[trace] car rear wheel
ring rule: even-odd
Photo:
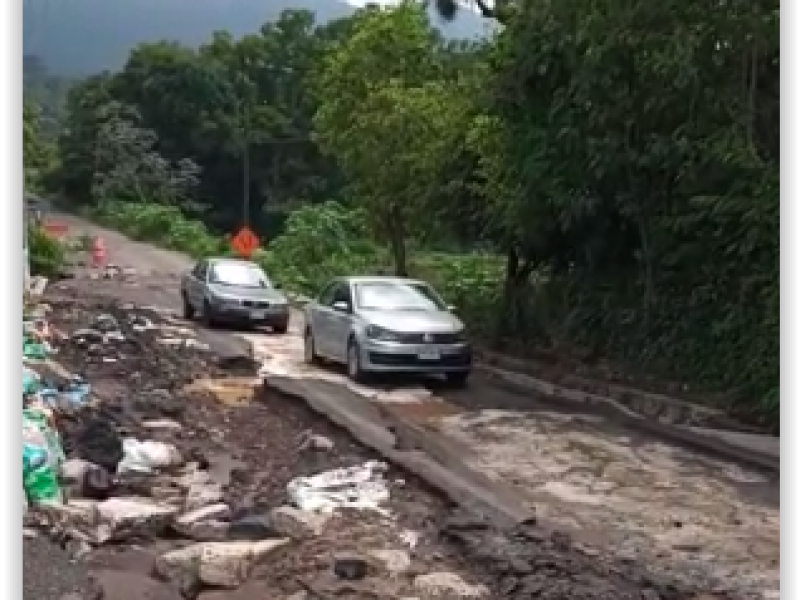
[[[182,294],[183,314],[184,319],[188,320],[192,320],[195,316],[195,312],[194,308],[189,301],[185,293]]]
[[[463,372],[453,372],[445,374],[445,378],[448,385],[458,388],[462,388],[466,386],[470,373],[468,370]]]
[[[304,359],[307,364],[317,364],[321,361],[316,353],[315,344],[311,330],[307,328],[304,335]]]
[[[362,382],[366,379],[366,374],[361,365],[360,349],[356,341],[352,337],[348,343],[347,354],[347,360],[346,365],[348,377],[355,382]]]

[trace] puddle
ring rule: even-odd
[[[262,384],[259,378],[241,378],[207,379],[197,379],[183,389],[190,393],[202,393],[209,394],[222,404],[229,406],[241,406],[251,404]]]

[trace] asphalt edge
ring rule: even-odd
[[[264,388],[304,402],[311,409],[345,430],[357,441],[375,451],[389,462],[422,480],[457,505],[484,518],[497,528],[506,529],[535,520],[535,513],[526,504],[518,493],[501,482],[493,481],[470,467],[464,462],[458,448],[449,446],[443,436],[427,431],[390,410],[380,410],[370,400],[329,382],[268,375],[263,378]],[[398,430],[413,438],[412,449],[398,449]]]

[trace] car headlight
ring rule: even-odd
[[[393,331],[374,325],[369,325],[366,329],[366,334],[368,338],[379,341],[396,342],[401,340],[401,336]]]

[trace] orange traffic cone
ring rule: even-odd
[[[106,255],[106,248],[102,239],[98,236],[94,238],[91,250],[92,264],[95,268],[100,268],[104,266]]]

